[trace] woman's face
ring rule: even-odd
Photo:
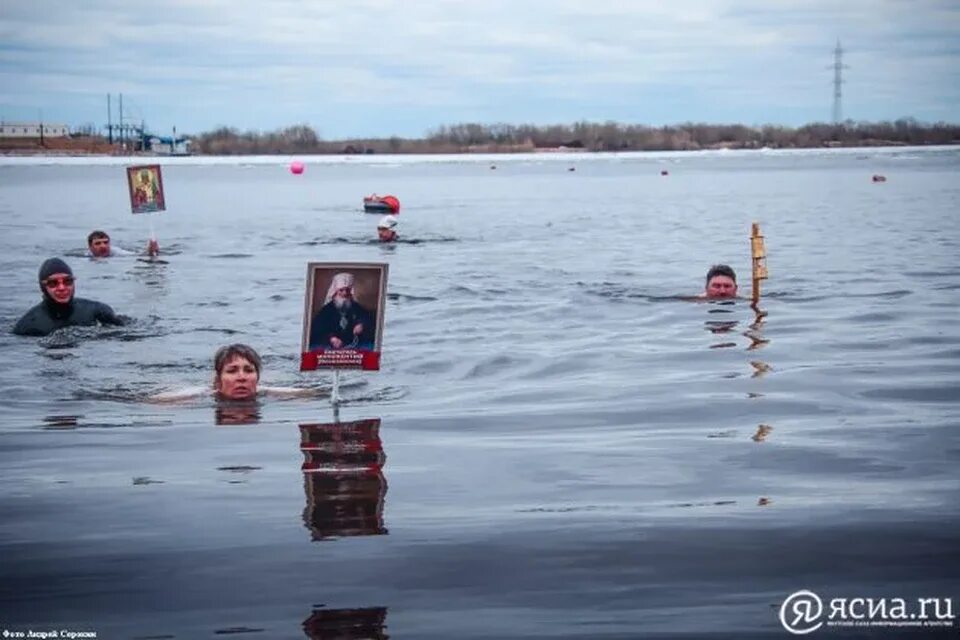
[[[257,395],[258,374],[254,364],[242,356],[235,356],[225,364],[221,372],[215,379],[214,388],[223,398],[234,400],[244,400],[253,398]]]

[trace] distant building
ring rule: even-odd
[[[48,137],[65,137],[69,136],[69,131],[67,125],[30,122],[10,122],[0,121],[0,138],[40,138],[41,136]]]
[[[190,140],[185,137],[180,136],[176,137],[148,136],[146,139],[149,150],[159,155],[190,155]]]

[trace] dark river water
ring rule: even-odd
[[[98,638],[489,638],[790,637],[777,615],[788,595],[809,589],[822,598],[948,598],[960,613],[960,148],[839,151],[311,160],[300,177],[287,171],[288,158],[188,158],[162,162],[167,212],[131,216],[122,159],[0,159],[0,557],[0,626],[9,631],[95,631]],[[338,426],[329,401],[330,373],[298,371],[307,261],[385,262],[390,264],[381,371],[344,373]],[[125,327],[69,329],[41,339],[12,336],[7,329],[38,299],[37,267],[52,255],[65,256],[77,277],[77,295],[105,302],[133,320]],[[254,408],[222,407],[209,398],[162,406],[144,401],[152,393],[211,383],[213,351],[228,342],[248,342],[264,355],[264,385],[317,387],[316,399],[264,399]],[[759,320],[747,303],[691,303],[710,264],[727,261],[750,292],[750,224],[756,220],[766,237],[769,271]],[[151,263],[129,256],[94,262],[83,257],[87,232],[102,227],[120,247],[140,251],[153,228],[164,260]],[[376,216],[361,212],[361,198],[372,192],[399,196],[401,244],[374,243]],[[953,629],[823,627],[807,637],[956,637]]]

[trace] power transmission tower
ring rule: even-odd
[[[834,73],[834,79],[833,112],[832,112],[834,124],[840,124],[843,118],[842,109],[842,86],[843,82],[842,75],[842,70],[849,67],[842,62],[843,49],[838,38],[834,54],[834,62],[832,66]]]

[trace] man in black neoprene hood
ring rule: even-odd
[[[32,308],[17,322],[12,332],[19,335],[38,336],[45,336],[65,326],[86,326],[98,324],[123,325],[124,321],[108,305],[98,302],[74,297],[75,281],[71,268],[60,258],[50,258],[41,265],[38,276],[43,301]]]

